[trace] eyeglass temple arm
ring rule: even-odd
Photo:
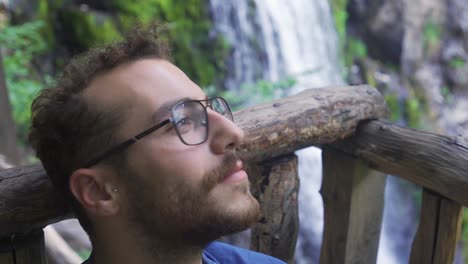
[[[95,158],[89,161],[84,167],[84,168],[88,168],[96,164],[103,159],[111,155],[116,152],[120,151],[128,147],[142,138],[160,128],[170,122],[170,119],[166,119],[160,123],[144,131],[130,139],[118,144],[106,151],[99,155]]]

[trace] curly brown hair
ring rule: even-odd
[[[81,167],[91,158],[117,142],[114,132],[119,128],[122,122],[123,109],[101,109],[85,100],[83,93],[93,79],[100,75],[104,74],[121,65],[145,58],[153,58],[170,60],[167,36],[163,26],[152,24],[150,26],[138,27],[126,35],[123,40],[100,48],[93,49],[73,58],[53,85],[42,90],[33,102],[31,107],[32,117],[29,138],[31,144],[53,184],[70,203],[71,207],[81,224],[92,240],[94,232],[92,225],[81,206],[71,193],[69,186],[69,181],[71,173]],[[122,163],[123,154],[112,157],[103,161],[117,168]]]

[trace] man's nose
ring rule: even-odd
[[[242,129],[229,119],[214,111],[208,108],[209,128],[209,135],[210,145],[214,153],[218,154],[222,154],[228,151],[232,151],[240,145],[244,138],[244,133]]]

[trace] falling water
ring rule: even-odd
[[[298,81],[293,89],[293,93],[309,88],[343,84],[338,55],[338,38],[334,25],[328,0],[293,0],[289,1],[281,0],[252,0],[234,1],[210,0],[211,12],[215,23],[214,30],[216,34],[222,34],[232,46],[232,55],[228,61],[229,73],[225,84],[228,89],[235,89],[243,83],[251,83],[260,78],[271,81],[276,81],[287,76],[292,76]],[[317,148],[307,148],[296,153],[299,157],[299,175],[301,179],[301,185],[299,195],[299,217],[301,225],[296,251],[296,263],[318,263],[323,228],[323,205],[319,190],[321,183],[322,164],[321,159],[321,150]],[[384,219],[383,228],[378,256],[378,263],[383,264],[402,263],[401,259],[389,248],[395,248],[387,235],[386,228],[386,220]],[[390,186],[395,186],[390,180]]]

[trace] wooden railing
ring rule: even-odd
[[[384,100],[377,90],[368,86],[349,86],[307,90],[297,95],[242,110],[235,113],[235,118],[246,134],[245,141],[239,149],[248,164],[248,171],[252,184],[252,192],[261,201],[264,218],[252,228],[251,248],[275,256],[292,264],[299,225],[298,220],[298,199],[299,183],[295,151],[310,146],[322,147],[323,173],[321,193],[324,201],[324,231],[320,259],[320,263],[376,263],[384,203],[385,175],[390,174],[412,181],[424,188],[419,227],[413,243],[410,263],[452,263],[457,239],[461,231],[461,217],[463,206],[468,206],[468,143],[460,138],[452,138],[418,131],[396,125],[384,120],[388,113]],[[34,165],[0,171],[0,263],[11,263],[13,248],[16,253],[17,263],[39,263],[43,254],[43,239],[40,229],[48,224],[72,217],[67,206],[53,189],[40,165]]]

